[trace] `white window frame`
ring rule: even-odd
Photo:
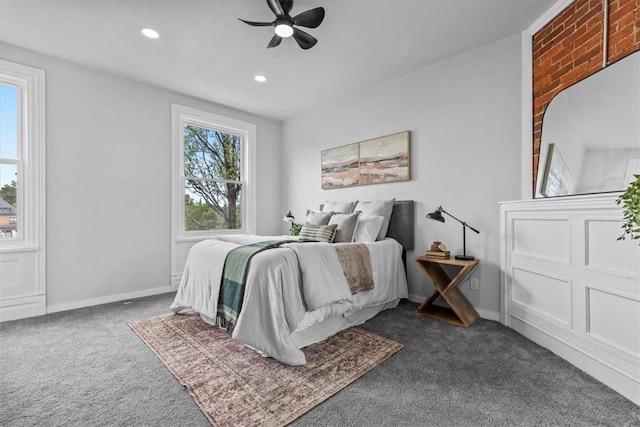
[[[17,87],[18,91],[18,128],[17,133],[18,139],[17,160],[7,159],[1,160],[6,164],[16,164],[18,174],[17,205],[16,214],[18,225],[17,237],[13,239],[0,239],[0,251],[24,251],[44,249],[45,237],[45,128],[45,71],[0,59],[0,82]]]
[[[46,172],[46,124],[45,71],[4,60],[0,60],[0,82],[19,87],[18,158],[18,173],[17,210],[18,232],[17,239],[0,239],[0,261],[9,271],[13,270],[13,283],[1,282],[0,287],[6,286],[13,288],[13,295],[4,295],[0,290],[0,321],[11,320],[26,317],[46,314],[46,184],[45,180]],[[16,296],[16,288],[19,292]]]
[[[182,274],[184,254],[193,243],[221,234],[230,234],[234,233],[255,234],[256,230],[256,221],[255,208],[256,204],[255,181],[256,124],[230,118],[184,106],[176,104],[171,104],[172,124],[172,173],[171,177],[172,187],[172,248],[171,252],[172,262],[172,286]],[[242,187],[241,210],[241,228],[237,230],[219,230],[185,231],[184,188],[185,177],[184,172],[184,128],[187,124],[210,129],[214,129],[241,136],[242,140],[241,153],[241,181]]]

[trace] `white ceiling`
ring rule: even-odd
[[[267,50],[266,46],[273,34],[271,27],[251,27],[236,20],[273,21],[273,15],[264,0],[0,0],[0,41],[40,52],[278,120],[283,120],[349,93],[372,86],[476,47],[516,33],[526,28],[554,4],[554,0],[295,0],[291,16],[321,5],[327,10],[325,20],[318,28],[305,30],[320,40],[316,46],[306,51],[299,48],[293,39],[285,39],[279,47]],[[142,37],[138,31],[144,25],[160,31],[161,39],[153,40]],[[252,79],[255,74],[265,74],[270,80],[260,85]]]

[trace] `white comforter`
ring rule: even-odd
[[[265,356],[269,356],[289,365],[302,365],[306,363],[301,347],[324,339],[347,327],[363,322],[383,309],[394,307],[400,299],[408,296],[405,272],[401,259],[402,247],[395,240],[389,239],[367,244],[371,257],[374,289],[351,295],[344,279],[337,278],[336,273],[342,274],[341,269],[329,268],[334,261],[331,256],[333,249],[327,244],[304,243],[287,244],[280,248],[265,250],[253,256],[247,276],[243,306],[232,335],[236,339],[252,347]],[[200,242],[193,246],[188,256],[181,283],[171,308],[175,313],[185,309],[195,309],[207,323],[215,324],[220,282],[226,254],[235,247],[266,240],[287,240],[289,236],[226,235]],[[314,258],[311,246],[319,246],[322,254]],[[305,295],[313,300],[306,302]]]

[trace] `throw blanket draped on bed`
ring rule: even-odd
[[[340,243],[333,245],[343,269],[344,274],[350,289],[352,295],[362,291],[369,290],[374,288],[374,283],[371,265],[370,253],[366,245],[359,243]]]
[[[278,247],[291,241],[283,240],[285,241],[263,241],[238,247],[233,249],[227,254],[224,264],[218,301],[217,324],[227,330],[227,332],[232,333],[242,307],[244,297],[246,277],[250,261],[253,256],[258,253],[265,250]]]
[[[286,244],[297,252],[299,259],[302,255],[300,251],[300,246],[312,248],[311,242],[301,243],[284,240],[276,241],[271,240],[253,243],[235,248],[228,252],[224,264],[218,301],[216,323],[232,334],[242,307],[244,297],[247,272],[251,258],[258,253],[268,249],[276,248]],[[344,276],[336,284],[340,290],[332,294],[322,293],[331,300],[338,301],[346,299],[341,293],[348,292],[353,295],[361,291],[369,290],[374,288],[374,282],[371,267],[370,254],[366,244],[353,244],[319,245],[331,252],[329,256],[339,262],[340,267],[323,262],[323,257],[311,257],[307,255],[307,262],[303,262],[301,266],[305,276],[305,264],[315,264],[321,268],[326,269],[333,268],[337,275]],[[308,289],[310,285],[303,282],[303,288]],[[312,300],[311,305],[315,306],[318,302]],[[321,305],[326,305],[327,301],[322,301]],[[312,286],[318,286],[315,282]]]
[[[362,290],[373,289],[374,283],[369,252],[365,245],[351,243],[342,245],[319,242],[310,242],[302,244],[294,243],[285,245],[296,253],[302,277],[302,286],[305,302],[309,311],[313,311],[330,304],[348,302],[352,295]],[[337,247],[344,248],[339,253]]]

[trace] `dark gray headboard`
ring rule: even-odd
[[[406,201],[395,201],[389,226],[387,236],[395,239],[402,245],[405,252],[414,249],[414,200],[408,200]],[[322,203],[319,208],[322,209],[323,205]]]
[[[395,239],[402,245],[405,251],[414,249],[414,200],[409,200],[407,201],[395,201],[388,231],[387,236]]]

